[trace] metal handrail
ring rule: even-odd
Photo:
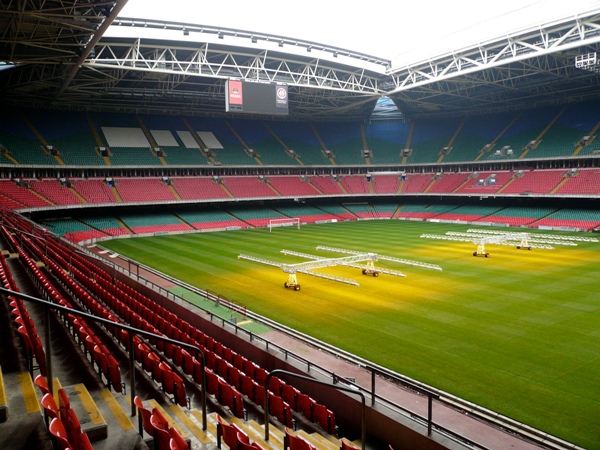
[[[361,430],[362,450],[365,450],[366,446],[366,406],[365,397],[362,392],[341,386],[338,386],[288,371],[280,369],[275,369],[268,374],[265,380],[264,391],[264,397],[265,401],[264,410],[265,436],[265,441],[269,441],[269,403],[268,388],[271,377],[279,373],[284,374],[307,381],[336,389],[358,395],[361,397],[362,407]]]
[[[129,337],[130,380],[132,392],[131,398],[132,416],[136,416],[136,410],[134,402],[135,379],[134,377],[135,353],[133,347],[133,335],[137,334],[145,337],[159,340],[186,348],[196,352],[200,355],[201,373],[201,397],[202,423],[203,431],[207,429],[206,383],[205,372],[205,357],[203,352],[200,348],[188,343],[183,342],[106,319],[97,316],[60,305],[15,291],[0,287],[0,292],[9,296],[13,296],[29,302],[40,304],[45,307],[46,317],[46,346],[45,350],[47,362],[47,377],[49,389],[53,384],[51,354],[51,348],[49,334],[49,325],[48,314],[50,308],[107,325],[128,331]]]

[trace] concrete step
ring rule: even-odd
[[[3,374],[4,391],[6,396],[7,418],[5,422],[0,423],[0,449],[6,449],[17,450],[33,448],[43,450],[52,450],[52,442],[44,420],[34,384],[28,372],[11,372]]]

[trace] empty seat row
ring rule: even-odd
[[[94,450],[86,433],[82,432],[80,422],[75,412],[70,406],[70,402],[67,395],[63,389],[59,389],[57,393],[59,400],[59,405],[57,406],[53,395],[47,390],[47,386],[41,390],[45,393],[40,401],[43,408],[48,428],[55,442],[55,447],[64,450],[68,449],[77,450]]]
[[[34,323],[28,312],[23,300],[8,295],[7,299],[10,303],[12,316],[24,351],[29,371],[32,376],[35,369],[39,369],[42,374],[46,376],[46,361],[44,348]],[[19,290],[6,263],[4,256],[0,254],[0,273],[3,287],[13,291],[18,292]],[[4,236],[10,241],[13,248],[18,250],[20,256],[26,263],[30,270],[40,271],[35,265],[20,248],[16,240],[7,229],[3,225],[2,229]],[[38,365],[33,365],[35,360]]]
[[[133,399],[138,411],[139,423],[139,433],[142,437],[144,431],[154,438],[154,450],[185,450],[189,449],[189,445],[174,427],[170,426],[168,421],[164,416],[159,409],[155,408],[150,409],[144,406],[142,399],[136,395]]]
[[[140,293],[118,280],[114,280],[102,269],[94,267],[93,278],[88,271],[90,263],[78,254],[70,253],[56,240],[48,238],[48,247],[44,251],[59,263],[48,261],[48,265],[59,271],[64,287],[84,302],[85,307],[95,314],[177,340],[194,345],[202,351],[206,359],[207,390],[217,401],[231,410],[234,415],[242,417],[244,409],[242,395],[259,406],[264,406],[264,385],[268,375],[267,371],[204,333]],[[287,399],[282,399],[282,387],[286,383],[272,376],[269,385],[269,412],[282,423],[291,426],[292,422],[292,409],[302,413],[310,420],[317,422],[326,432],[335,433],[335,420],[331,411],[311,399],[303,410],[299,407],[294,390],[286,390],[295,394]],[[185,387],[181,379],[151,347],[137,345],[136,359],[178,404],[186,405]],[[178,346],[150,340],[150,344],[155,345],[157,350],[196,382],[201,382],[200,363],[190,353]],[[122,345],[127,346],[126,333],[116,331],[116,337]],[[69,269],[71,275],[60,269],[60,264]],[[324,415],[316,412],[324,410]],[[38,248],[38,253],[44,253]]]
[[[118,362],[103,343],[85,323],[72,314],[62,314],[63,319],[76,340],[83,346],[86,355],[90,356],[93,367],[97,369],[100,375],[105,377],[107,386],[118,392],[122,392],[124,386],[122,382]],[[48,278],[25,252],[20,246],[19,250],[22,258],[26,263],[34,277],[33,281],[48,300],[59,305],[73,309],[73,304],[62,295]],[[43,254],[39,254],[42,250],[29,238],[24,237],[23,242],[31,249],[37,252],[44,262],[58,277],[64,287],[71,292],[76,291],[78,287],[68,274]],[[110,318],[106,311],[103,315]]]

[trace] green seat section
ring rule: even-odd
[[[189,165],[207,165],[207,158],[201,153],[200,149],[194,148],[187,148],[182,146],[180,147],[159,147],[164,151],[165,155],[164,158],[168,165],[182,166]]]
[[[119,222],[115,217],[109,216],[98,216],[96,217],[86,217],[81,219],[81,223],[82,222],[92,228],[99,230],[108,235],[115,236],[129,234],[127,230],[123,228]]]
[[[188,231],[192,229],[189,225],[178,219],[175,215],[168,213],[162,213],[155,212],[146,214],[140,213],[124,213],[120,215],[120,219],[134,232],[138,234],[167,232],[172,231]]]
[[[232,208],[228,208],[228,212],[235,217],[255,227],[264,227],[268,225],[270,219],[277,219],[286,218],[286,216],[272,209],[264,207],[234,207]]]
[[[42,146],[37,139],[14,135],[8,132],[0,130],[0,144],[4,146],[10,152],[8,153],[18,164],[41,165],[58,165],[57,160],[51,155],[43,150]],[[3,157],[1,163],[8,164],[14,164],[9,158]]]
[[[107,234],[84,223],[78,220],[72,219],[56,219],[42,222],[42,226],[48,229],[54,233],[74,242],[80,242],[86,240],[106,237]]]
[[[316,207],[309,205],[299,205],[278,205],[273,208],[280,213],[291,218],[300,218],[301,222],[311,223],[328,220],[337,219],[335,215],[326,212]]]
[[[552,213],[556,209],[545,207],[534,207],[516,206],[514,207],[509,207],[503,208],[491,214],[491,216],[506,217],[524,218],[539,219],[548,215]]]
[[[350,212],[347,208],[337,204],[317,204],[316,207],[321,210],[327,213],[334,215],[339,220],[355,220],[356,216]]]
[[[110,157],[111,165],[121,166],[119,165],[128,166],[151,166],[162,165],[161,159],[154,154],[153,153],[150,148],[118,147],[110,147],[111,154]]]
[[[225,211],[216,209],[214,210],[188,211],[178,213],[178,216],[184,221],[196,229],[211,229],[242,228],[247,228],[248,225]]]
[[[391,218],[398,208],[399,204],[396,202],[391,202],[387,203],[385,202],[381,203],[377,202],[373,202],[373,209],[375,210],[376,214],[379,218]]]

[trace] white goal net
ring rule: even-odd
[[[269,222],[269,231],[271,232],[273,228],[277,227],[281,227],[294,226],[298,228],[296,229],[300,229],[300,219],[298,218],[283,218],[279,219],[270,219]]]

